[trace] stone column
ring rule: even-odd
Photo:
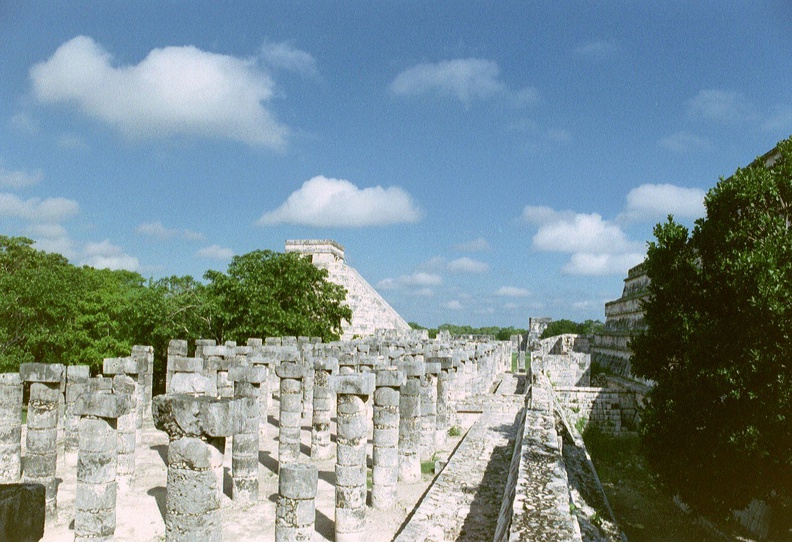
[[[305,373],[305,367],[295,362],[283,362],[275,369],[280,381],[280,403],[278,459],[280,464],[298,462],[300,454],[302,405],[302,386],[301,382]]]
[[[249,410],[244,413],[244,419],[239,433],[234,434],[232,445],[232,499],[236,502],[248,503],[258,500],[259,490],[258,467],[259,463],[258,456],[260,445],[259,420],[260,414],[259,407],[260,389],[262,382],[266,382],[267,372],[265,367],[257,366],[232,366],[229,370],[228,375],[229,381],[234,384],[235,398],[249,398]]]
[[[440,364],[436,362],[425,362],[425,375],[420,379],[421,385],[421,411],[420,434],[420,456],[422,461],[427,461],[432,459],[436,451],[435,444],[437,392],[436,376],[440,371]]]
[[[398,444],[399,438],[399,420],[400,388],[405,382],[404,373],[395,368],[389,368],[376,371],[376,389],[374,393],[372,476],[371,503],[374,508],[385,509],[393,507],[397,501],[397,487],[399,468]]]
[[[240,432],[246,410],[251,407],[252,399],[233,399],[185,395],[159,395],[153,399],[152,410],[156,427],[169,434],[165,535],[168,542],[192,542],[196,541],[219,542],[222,538],[221,512],[222,476],[219,480],[215,470],[218,456],[222,467],[222,452],[225,448],[225,438]]]
[[[282,465],[279,470],[279,493],[276,510],[275,531],[275,542],[295,542],[302,541],[309,542],[314,539],[315,507],[315,500],[318,482],[318,471],[315,466],[306,464],[293,463]]]
[[[90,378],[90,367],[87,365],[74,365],[65,367],[66,373],[65,404],[63,421],[64,431],[64,449],[66,453],[76,453],[79,448],[79,434],[78,430],[79,422],[79,416],[75,415],[74,410],[74,405],[78,397],[88,390],[88,381]]]
[[[144,372],[138,375],[138,383],[139,393],[141,400],[138,406],[138,411],[139,419],[143,425],[152,423],[151,412],[151,405],[153,393],[154,350],[152,346],[136,345],[132,347],[131,355],[136,361],[139,367],[144,368]]]
[[[194,394],[216,397],[216,379],[209,378],[203,372],[204,360],[201,358],[177,357],[169,357],[169,362],[171,369],[170,386],[169,384],[168,393],[175,394]]]
[[[137,405],[138,397],[136,383],[132,377],[122,374],[116,374],[113,379],[113,393],[124,398],[130,406],[130,410],[119,415],[117,421],[117,451],[118,457],[116,478],[119,490],[123,493],[131,491],[134,487],[136,438],[138,414]]]
[[[450,373],[453,369],[451,357],[439,357],[433,359],[440,364],[440,370],[437,380],[437,401],[436,416],[435,447],[438,451],[444,449],[447,441],[448,431],[451,426],[450,406]]]
[[[113,537],[116,525],[116,501],[117,447],[118,441],[116,433],[117,419],[133,410],[129,396],[94,392],[86,392],[79,397],[74,406],[75,414],[80,415],[79,428],[79,449],[78,453],[74,524],[75,542],[91,542],[109,540]]]
[[[21,476],[21,436],[23,393],[22,381],[18,372],[0,374],[0,484],[6,484],[19,483]]]
[[[333,451],[331,444],[330,428],[334,395],[330,382],[331,373],[338,373],[338,361],[334,358],[314,358],[314,365],[313,407],[312,418],[311,451],[311,459],[316,460],[326,459],[332,457]]]
[[[169,342],[167,354],[166,381],[166,393],[171,393],[171,379],[174,371],[173,364],[174,358],[185,358],[188,354],[188,344],[186,340],[180,340],[174,339]]]
[[[313,402],[315,379],[314,359],[312,355],[306,355],[304,350],[300,363],[304,368],[304,377],[302,380],[302,389],[303,393],[302,406],[302,421],[306,424],[311,424],[313,416]]]
[[[20,366],[20,375],[23,381],[30,383],[30,396],[28,405],[26,451],[24,466],[24,481],[39,483],[45,486],[46,502],[45,506],[47,521],[55,520],[57,516],[57,483],[55,478],[57,462],[57,439],[58,413],[62,399],[61,384],[64,366],[60,364],[25,363]]]
[[[130,356],[122,358],[107,358],[103,360],[103,374],[108,376],[125,375],[129,377],[133,380],[134,388],[133,392],[134,396],[135,412],[126,416],[133,416],[136,425],[136,429],[142,429],[143,415],[141,406],[144,400],[145,384],[145,375],[147,368],[147,360],[140,356]]]
[[[400,415],[399,428],[399,481],[408,482],[415,482],[421,480],[420,449],[420,430],[421,412],[420,383],[421,377],[426,373],[423,362],[412,360],[403,360],[398,367],[404,372],[406,379],[400,390],[400,398],[399,411]]]
[[[335,471],[336,479],[335,532],[337,542],[365,541],[366,507],[366,457],[367,431],[366,402],[375,389],[376,378],[373,372],[363,374],[339,375],[332,377],[332,385],[337,395],[337,455]]]

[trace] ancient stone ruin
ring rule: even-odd
[[[512,343],[484,337],[428,339],[425,332],[398,333],[390,330],[359,340],[326,343],[307,337],[252,338],[244,345],[172,340],[165,364],[169,375],[166,393],[151,398],[149,349],[134,347],[147,355],[104,360],[105,374],[86,379],[85,370],[32,364],[0,379],[0,445],[4,486],[0,487],[0,519],[17,529],[7,540],[61,540],[230,540],[440,541],[445,540],[619,540],[619,532],[564,402],[563,386],[554,388],[549,379],[583,374],[573,338],[563,337],[534,356],[523,374],[512,374]],[[62,429],[67,423],[77,434],[77,446],[58,446],[69,438]],[[27,425],[20,423],[24,386],[29,397]],[[605,520],[591,523],[593,513]]]

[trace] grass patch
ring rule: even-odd
[[[461,430],[460,426],[456,425],[455,425],[448,429],[448,435],[452,437],[457,437],[461,435]]]
[[[512,374],[517,374],[518,364],[518,353],[512,353],[511,366],[511,370]]]
[[[422,461],[421,464],[421,473],[424,474],[434,474],[435,468],[435,462],[434,460],[430,460],[428,461]]]

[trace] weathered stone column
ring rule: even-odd
[[[338,372],[338,361],[334,358],[315,358],[314,363],[313,410],[312,414],[311,459],[316,460],[326,459],[332,457],[333,453],[331,442],[330,428],[334,395],[330,382],[331,374]]]
[[[279,436],[278,459],[280,464],[298,462],[300,454],[302,405],[302,387],[301,383],[305,373],[305,367],[295,362],[283,362],[275,369],[280,381],[280,399]]]
[[[371,503],[374,508],[385,509],[393,507],[397,501],[397,487],[399,468],[398,444],[399,440],[399,424],[400,388],[405,382],[404,373],[395,368],[376,370],[376,389],[374,393],[372,475]]]
[[[451,357],[438,357],[431,360],[440,363],[440,370],[437,380],[437,398],[436,419],[435,442],[435,449],[440,450],[444,449],[447,441],[448,431],[450,427],[451,416],[449,415],[450,403],[450,373],[453,369],[452,361]]]
[[[142,429],[143,415],[143,411],[141,407],[144,400],[145,386],[145,374],[147,370],[147,360],[141,356],[129,356],[122,358],[105,358],[103,361],[103,374],[107,376],[124,375],[129,377],[133,380],[134,388],[133,392],[134,396],[135,412],[125,416],[133,416],[136,425],[136,429]]]
[[[315,379],[314,359],[311,354],[306,355],[305,349],[301,355],[301,361],[299,362],[304,368],[304,377],[302,380],[302,390],[303,394],[302,405],[302,422],[308,424],[312,424],[313,412],[313,402]]]
[[[30,396],[28,405],[26,451],[24,466],[24,481],[39,483],[45,486],[47,521],[55,520],[57,516],[57,483],[55,478],[57,462],[57,439],[58,413],[62,399],[61,384],[64,366],[60,364],[25,363],[20,366],[20,375],[23,381],[30,383]]]
[[[117,374],[113,379],[113,393],[126,399],[130,407],[129,411],[119,414],[117,421],[117,452],[118,456],[116,479],[120,491],[125,494],[134,488],[135,458],[138,412],[137,407],[138,394],[135,380],[131,377],[123,374]]]
[[[151,417],[151,405],[153,393],[154,350],[152,346],[140,345],[133,345],[131,355],[136,361],[139,367],[144,368],[144,372],[138,375],[138,387],[141,400],[138,405],[138,411],[139,419],[142,425],[151,425],[153,421]]]
[[[173,362],[174,358],[186,358],[188,354],[188,344],[186,340],[173,339],[169,342],[167,354],[166,379],[166,393],[171,393],[171,379],[174,371]]]
[[[436,376],[440,371],[440,364],[436,362],[425,362],[425,375],[420,379],[421,385],[421,413],[420,436],[420,456],[422,461],[427,461],[432,459],[436,451],[435,444],[437,392]]]
[[[7,484],[18,483],[21,478],[21,436],[23,393],[22,381],[18,373],[2,373],[0,377],[0,484]]]
[[[168,393],[175,394],[195,394],[216,397],[216,378],[210,378],[203,373],[204,360],[201,358],[179,357],[169,357],[171,372],[170,384],[168,389]]]
[[[279,493],[276,510],[275,531],[275,542],[311,542],[314,538],[315,508],[315,500],[318,482],[318,471],[315,466],[306,464],[293,463],[282,465],[279,470]]]
[[[222,478],[218,479],[215,469],[217,456],[222,457],[226,438],[240,432],[244,414],[251,407],[252,399],[234,399],[184,395],[160,395],[154,398],[152,408],[156,427],[169,434],[166,510],[166,540],[170,542],[192,542],[199,541],[218,542],[222,539],[221,511]]]
[[[88,390],[88,381],[90,377],[90,367],[87,365],[75,365],[65,367],[66,375],[65,404],[63,421],[64,431],[64,449],[66,453],[74,454],[78,451],[79,445],[79,416],[75,415],[73,409],[76,399],[81,395]]]
[[[336,477],[335,532],[337,542],[365,541],[366,507],[366,457],[367,429],[366,402],[369,396],[374,392],[376,379],[374,373],[339,375],[332,377],[332,385],[337,395],[337,455],[335,471]]]
[[[234,434],[232,445],[232,499],[236,502],[254,502],[258,500],[259,490],[258,467],[258,456],[260,444],[259,421],[260,414],[259,407],[260,388],[262,383],[266,381],[267,372],[265,367],[257,366],[232,366],[229,370],[228,375],[229,381],[234,384],[235,398],[249,398],[248,411],[244,413],[244,419],[239,433]]]
[[[420,398],[421,378],[425,373],[424,362],[413,360],[404,360],[399,365],[399,369],[404,372],[406,379],[400,390],[399,451],[399,481],[408,482],[419,481],[421,477],[420,448],[421,396]]]
[[[129,396],[94,392],[86,392],[77,399],[74,406],[75,414],[80,415],[79,428],[79,449],[78,453],[74,524],[75,542],[90,542],[110,540],[113,536],[116,528],[117,451],[118,439],[116,433],[117,419],[133,410]]]

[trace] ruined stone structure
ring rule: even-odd
[[[352,310],[352,322],[348,324],[344,321],[342,340],[349,340],[356,336],[362,337],[374,335],[376,329],[386,329],[405,332],[410,330],[409,325],[376,291],[357,271],[345,262],[344,248],[333,240],[287,240],[285,247],[285,252],[295,252],[310,256],[314,265],[329,272],[329,280],[346,288],[347,292],[346,302]]]
[[[624,288],[621,298],[606,303],[605,308],[606,322],[603,330],[595,335],[591,350],[592,361],[613,372],[629,378],[633,376],[630,370],[630,359],[632,352],[629,345],[632,337],[645,329],[642,302],[648,296],[647,288],[649,284],[649,279],[644,270],[643,264],[639,264],[628,271],[628,275],[624,282]]]
[[[72,414],[80,417],[79,462],[42,473],[56,478],[66,490],[42,478],[40,510],[43,518],[45,503],[61,512],[49,520],[43,541],[109,539],[150,541],[223,540],[242,542],[257,540],[417,541],[444,540],[619,540],[588,520],[596,513],[610,526],[609,513],[598,496],[572,494],[569,488],[588,467],[575,464],[566,452],[582,446],[563,410],[560,390],[554,390],[540,367],[535,367],[536,383],[524,375],[510,375],[511,344],[484,337],[427,339],[426,334],[382,332],[366,339],[328,343],[293,337],[250,339],[246,346],[197,344],[196,357],[188,357],[185,341],[172,341],[167,362],[170,376],[167,393],[153,398],[151,418],[138,423],[141,374],[144,391],[147,371],[136,356],[106,360],[104,376],[87,380],[72,406]],[[21,405],[22,381],[30,382],[33,411],[26,431],[54,443],[63,386],[63,366],[30,367],[0,380],[0,420],[14,437]],[[262,406],[261,393],[269,375],[279,383],[269,409]],[[124,454],[133,454],[126,495],[118,492]],[[35,440],[22,448],[23,459],[44,465],[36,456],[46,447]],[[15,440],[0,444],[13,463]],[[15,487],[11,502],[22,508],[19,497],[29,494]],[[15,528],[37,515],[33,512],[13,520]],[[315,383],[308,394],[303,382],[310,371]],[[47,420],[37,419],[35,409],[49,413]],[[310,412],[303,405],[306,398],[313,401]]]

